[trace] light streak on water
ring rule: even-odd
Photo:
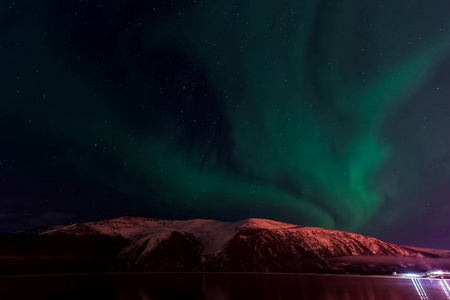
[[[447,280],[440,280],[439,283],[447,298],[448,299],[450,299],[450,288],[446,281]]]
[[[419,279],[415,278],[411,278],[411,280],[413,283],[419,296],[421,300],[429,300],[428,296],[426,294],[425,290],[424,290],[422,285]]]

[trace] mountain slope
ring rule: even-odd
[[[61,227],[42,233],[46,235],[91,236],[105,236],[125,239],[129,243],[119,253],[118,258],[126,262],[127,270],[167,271],[228,271],[265,272],[313,272],[334,270],[333,258],[353,256],[383,256],[416,258],[433,257],[433,254],[381,241],[377,239],[347,232],[300,226],[263,219],[249,219],[231,223],[212,220],[196,220],[176,221],[126,217],[90,223],[77,224]]]

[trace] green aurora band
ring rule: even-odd
[[[338,1],[333,4],[322,1],[290,1],[284,5],[268,1],[256,4],[249,1],[207,2],[182,21],[185,26],[179,34],[170,31],[182,28],[182,24],[157,32],[149,28],[149,50],[155,42],[150,36],[158,36],[162,43],[182,44],[200,57],[208,57],[208,66],[217,89],[222,89],[227,97],[225,105],[232,122],[233,136],[235,140],[235,158],[243,172],[267,184],[254,189],[230,178],[208,174],[197,174],[193,191],[207,189],[200,202],[200,206],[226,194],[239,206],[243,203],[280,206],[293,211],[321,226],[334,227],[336,220],[342,228],[353,229],[372,216],[382,200],[371,187],[371,179],[388,154],[389,147],[378,142],[378,131],[386,117],[407,94],[412,92],[447,52],[449,43],[442,32],[430,37],[427,45],[420,45],[403,50],[408,54],[404,55],[385,47],[386,42],[381,39],[357,45],[364,35],[373,34],[360,23],[362,6],[356,1]],[[379,23],[393,21],[394,16],[381,13]],[[287,182],[290,189],[277,188],[276,182]],[[380,48],[389,58],[384,60],[375,48]],[[364,49],[371,49],[371,54],[365,55]],[[183,174],[178,183],[188,174]]]
[[[423,10],[431,15],[439,12],[439,6],[424,1],[412,1],[408,10],[401,9],[401,0],[384,4],[353,0],[331,1],[207,1],[175,13],[162,15],[137,28],[132,23],[115,49],[120,52],[132,37],[140,40],[146,52],[151,53],[160,47],[179,49],[209,72],[208,82],[220,96],[222,108],[229,121],[233,145],[232,160],[238,168],[232,172],[218,160],[213,150],[206,156],[196,151],[186,152],[177,145],[177,132],[169,130],[162,135],[150,132],[137,134],[112,104],[120,95],[105,82],[106,74],[92,70],[92,76],[76,76],[77,65],[72,64],[73,72],[67,72],[67,66],[53,59],[62,55],[48,42],[30,39],[32,50],[24,43],[22,57],[33,55],[47,66],[46,72],[37,79],[38,87],[29,89],[28,106],[34,107],[34,113],[24,114],[17,106],[13,90],[3,89],[2,95],[1,110],[16,120],[36,120],[32,128],[22,129],[19,121],[14,125],[30,135],[61,144],[61,159],[51,167],[69,169],[78,176],[91,176],[97,183],[128,196],[179,211],[181,217],[221,218],[225,211],[236,217],[263,217],[324,227],[355,230],[375,215],[383,201],[382,193],[377,188],[373,178],[392,150],[385,141],[380,140],[380,132],[387,118],[403,100],[428,79],[430,72],[448,53],[450,32],[425,23],[429,16],[417,14]],[[3,63],[20,73],[33,67],[18,60]],[[105,171],[105,165],[113,161],[120,161],[120,165],[113,172]],[[37,103],[33,100],[46,91],[52,91],[45,102]],[[15,136],[5,136],[5,141],[13,145]],[[9,78],[0,78],[8,86]],[[131,78],[134,71],[127,69]],[[130,78],[129,87],[134,87]]]

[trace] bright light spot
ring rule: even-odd
[[[442,275],[445,273],[442,271],[433,271],[431,272],[430,273],[430,274],[437,275]]]
[[[416,278],[414,277],[419,277],[423,276],[421,274],[411,273],[406,273],[401,275],[404,277],[411,277]]]

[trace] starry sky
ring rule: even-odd
[[[211,218],[228,221],[252,217],[268,218],[291,223],[357,232],[397,243],[450,249],[450,24],[450,2],[442,0],[341,0],[337,1],[267,0],[172,0],[95,0],[65,1],[19,0],[0,2],[0,231],[9,232],[52,225],[106,219],[127,215],[168,219]]]

